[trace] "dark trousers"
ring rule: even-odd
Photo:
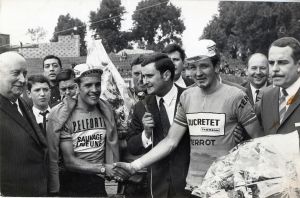
[[[105,180],[102,178],[96,175],[79,173],[75,172],[65,171],[60,173],[60,196],[65,196],[70,197],[68,196],[74,197],[72,196],[81,197],[106,197],[107,195],[105,188]]]

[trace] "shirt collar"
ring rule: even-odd
[[[186,88],[186,85],[182,77],[182,75],[180,75],[180,76],[176,82],[175,83],[179,86],[183,88]]]
[[[39,115],[40,112],[45,112],[40,110],[34,106],[32,108],[33,112],[35,115]],[[48,110],[50,113],[50,107],[48,106],[49,107],[45,110]]]
[[[296,94],[300,87],[300,77],[298,77],[298,79],[290,86],[286,89],[286,90],[288,94],[288,96],[294,96]],[[280,88],[280,92],[282,89],[283,88]]]
[[[251,88],[251,91],[252,89],[254,93],[256,90],[260,90],[260,92],[263,88],[267,87],[267,80],[264,85],[258,89],[254,87],[251,83],[249,83]]]
[[[159,104],[160,97],[161,98],[163,98],[165,103],[165,104],[169,106],[174,99],[176,100],[177,95],[178,91],[176,85],[175,87],[174,83],[171,89],[166,95],[162,97],[156,96],[157,104]]]

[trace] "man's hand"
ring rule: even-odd
[[[129,177],[130,175],[127,171],[122,169],[118,170],[115,169],[113,164],[106,164],[104,165],[105,167],[105,177],[109,179],[113,179],[112,178],[119,182],[120,182]]]
[[[120,162],[116,162],[118,163],[114,163],[114,169],[118,174],[125,171],[127,173],[128,177],[136,173],[136,170],[132,167],[130,163]]]
[[[155,125],[154,120],[151,113],[147,112],[145,112],[144,117],[143,115],[142,121],[145,132],[146,137],[149,138],[150,138],[152,134],[152,130],[154,126]]]
[[[233,131],[234,135],[235,144],[236,142],[237,144],[243,141],[244,139],[244,132],[245,134],[244,129],[240,124],[238,124]]]

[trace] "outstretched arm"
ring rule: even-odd
[[[137,171],[143,168],[147,167],[156,162],[160,160],[170,154],[177,146],[186,131],[186,127],[178,124],[174,122],[170,128],[168,135],[158,144],[152,149],[147,153],[140,158],[129,164],[130,163],[125,163],[119,162],[115,164],[115,169],[118,171],[122,169],[126,170],[127,171],[131,174],[133,174]]]
[[[99,174],[105,177],[105,176],[109,178],[113,177],[116,178],[124,178],[128,177],[128,174],[124,171],[118,171],[118,173],[115,172],[112,164],[91,163],[85,160],[83,160],[75,156],[74,150],[73,148],[72,141],[67,140],[69,141],[61,141],[61,144],[60,144],[62,152],[64,159],[64,163],[67,169],[69,169],[78,172],[82,172],[88,174]],[[105,172],[103,172],[103,168],[105,168]]]

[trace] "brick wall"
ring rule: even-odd
[[[24,55],[25,58],[42,58],[48,55],[54,55],[60,57],[79,57],[80,55],[80,39],[79,35],[69,35],[65,36],[59,36],[58,38],[58,42],[42,43],[38,45],[38,47],[19,48],[19,52]]]

